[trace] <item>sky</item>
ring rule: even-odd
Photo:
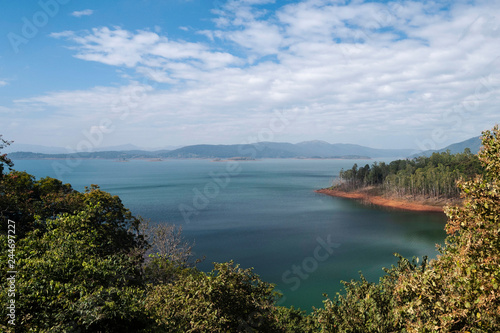
[[[321,140],[333,143],[352,143],[377,148],[435,149],[476,136],[500,122],[500,2],[495,0],[473,1],[454,1],[214,0],[41,0],[37,1],[1,1],[0,9],[0,135],[17,143],[64,147],[71,150],[82,151],[129,143],[146,148],[200,144],[237,144],[267,141],[298,143],[302,141]]]

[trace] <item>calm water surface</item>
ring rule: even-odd
[[[361,270],[368,280],[375,281],[383,274],[382,268],[397,263],[393,253],[397,252],[407,257],[428,255],[436,257],[435,243],[443,243],[445,218],[443,214],[432,214],[405,212],[364,205],[354,201],[317,194],[312,190],[329,186],[341,168],[350,168],[355,162],[359,165],[372,164],[375,160],[314,160],[271,159],[256,161],[234,162],[214,162],[207,160],[168,160],[157,162],[142,160],[119,162],[108,160],[82,160],[75,166],[67,166],[65,161],[49,160],[15,160],[15,169],[27,171],[37,177],[52,176],[72,184],[74,188],[81,191],[91,184],[98,184],[104,190],[119,196],[132,212],[159,223],[171,223],[182,225],[185,238],[196,243],[194,248],[197,257],[207,256],[199,268],[210,271],[211,263],[233,260],[244,268],[251,267],[266,281],[275,283],[284,296],[282,303],[307,310],[322,306],[323,292],[333,296],[342,288],[340,281],[358,278]]]

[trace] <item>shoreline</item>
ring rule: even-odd
[[[354,158],[342,157],[309,158],[297,157],[270,157],[256,158],[252,159],[235,157],[229,158],[223,158],[219,161],[214,161],[218,158],[214,157],[148,157],[131,157],[126,160],[138,160],[161,159],[162,161],[173,160],[209,160],[217,162],[224,161],[258,161],[271,159],[274,160],[354,160],[358,159],[363,160],[373,160],[372,158],[366,157],[359,157]],[[62,160],[73,159],[90,160],[115,160],[118,158],[96,157],[66,156],[64,157],[22,157],[20,158],[15,156],[11,159],[16,160]]]
[[[315,192],[335,197],[358,200],[379,206],[401,210],[420,212],[444,213],[444,205],[433,205],[418,201],[409,201],[393,199],[377,195],[370,194],[361,190],[359,190],[348,192],[326,188],[323,189],[315,190]]]

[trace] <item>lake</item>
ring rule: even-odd
[[[365,205],[355,201],[318,194],[313,190],[329,186],[342,168],[351,168],[354,163],[360,165],[371,164],[376,160],[347,160],[269,159],[254,161],[217,161],[191,159],[158,161],[134,160],[123,162],[108,160],[79,160],[69,164],[63,160],[15,160],[15,169],[25,171],[39,178],[49,176],[58,178],[80,191],[91,184],[98,184],[102,189],[120,197],[124,203],[133,213],[155,222],[182,225],[185,239],[194,242],[195,257],[207,257],[198,267],[206,271],[211,270],[212,263],[233,260],[244,268],[253,267],[263,280],[274,283],[284,295],[281,304],[310,311],[312,306],[321,307],[324,293],[334,296],[342,287],[340,280],[358,279],[360,270],[369,281],[377,281],[383,274],[382,267],[389,267],[397,262],[392,253],[397,252],[406,257],[427,255],[432,258],[436,256],[435,243],[443,243],[445,236],[444,227],[446,220],[444,214],[406,212]]]

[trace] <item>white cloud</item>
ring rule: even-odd
[[[269,24],[265,22],[254,21],[247,24],[245,29],[231,32],[226,34],[226,38],[260,55],[277,54],[283,39],[277,26]]]
[[[84,9],[86,10],[76,11],[72,12],[71,15],[76,17],[89,16],[93,14],[94,12],[93,10],[89,9]]]
[[[0,80],[0,87],[2,87],[8,85],[8,82],[4,80]]]
[[[133,69],[139,78],[146,78],[148,84],[133,84],[119,88],[96,88],[86,91],[58,92],[25,100],[20,104],[59,109],[58,116],[76,120],[82,118],[89,122],[109,113],[110,107],[122,96],[139,89],[141,100],[133,108],[131,120],[121,124],[123,132],[133,132],[160,143],[168,140],[172,144],[205,142],[218,143],[243,142],[267,126],[275,110],[308,110],[276,136],[275,140],[317,139],[383,145],[414,146],[416,138],[429,137],[432,129],[444,127],[450,141],[455,135],[474,136],[497,120],[500,91],[500,81],[498,20],[494,20],[491,13],[500,12],[500,3],[484,1],[476,5],[452,4],[450,10],[438,10],[436,3],[411,2],[382,4],[357,2],[346,5],[342,2],[311,0],[286,5],[273,12],[264,6],[272,1],[260,0],[229,1],[226,6],[217,10],[216,29],[197,32],[210,38],[207,43],[174,40],[150,31],[129,31],[122,28],[98,28],[85,32],[62,32],[51,36],[73,41],[77,58],[123,68]],[[404,136],[405,140],[386,139],[389,132],[391,138]],[[196,133],[196,140],[189,134]]]
[[[240,64],[241,60],[229,53],[212,50],[205,44],[171,40],[154,32],[146,31],[131,32],[118,28],[111,29],[105,27],[93,29],[89,32],[84,33],[64,32],[50,35],[56,38],[66,38],[76,43],[78,52],[75,56],[83,60],[100,62],[106,64],[116,66],[123,66],[131,68],[140,67],[144,74],[144,66],[149,67],[155,71],[159,69],[169,72],[169,76],[180,79],[193,79],[192,71],[205,70]],[[181,66],[182,70],[175,70]]]

